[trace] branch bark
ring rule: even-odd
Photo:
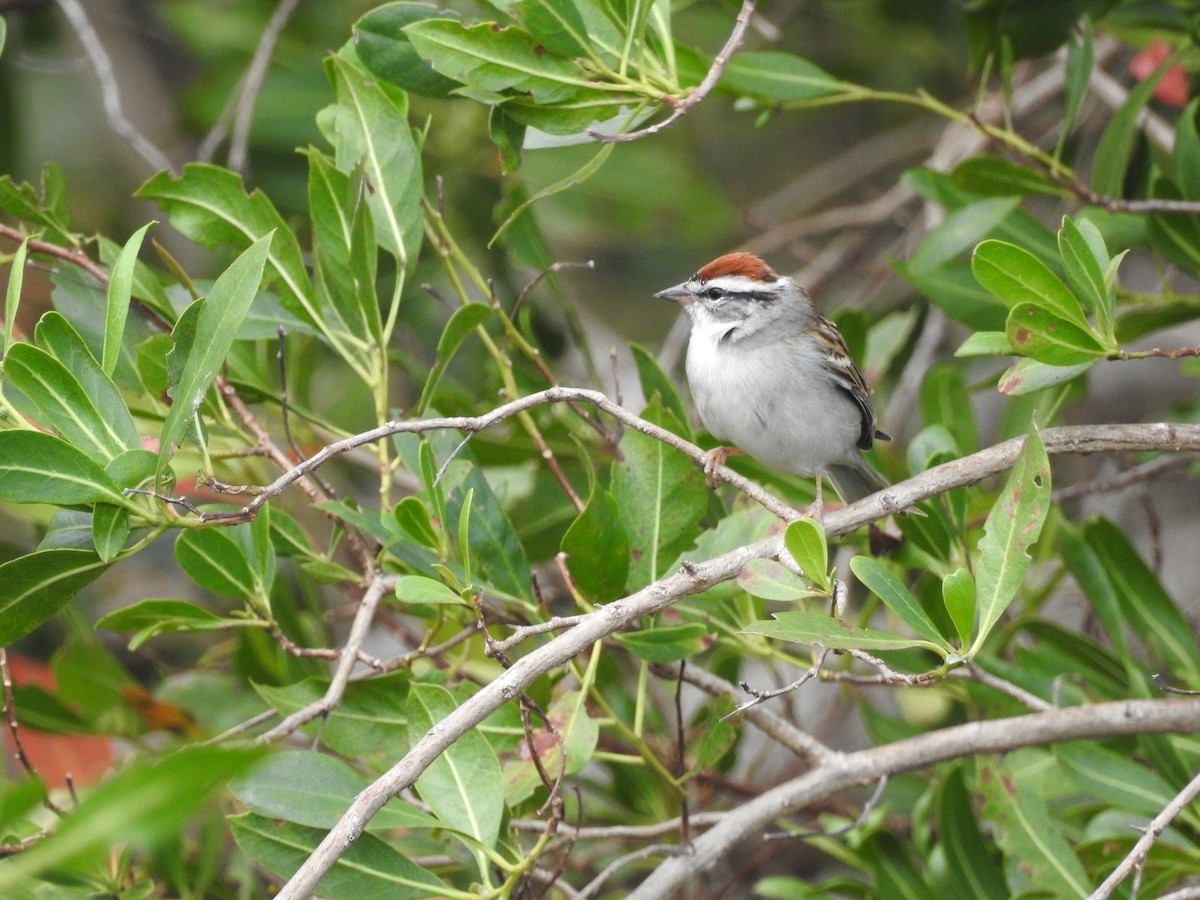
[[[283,900],[307,897],[385,803],[410,786],[442,752],[501,705],[515,698],[541,675],[558,668],[595,643],[640,618],[661,611],[681,599],[735,577],[751,559],[777,556],[783,547],[781,534],[698,563],[687,563],[678,572],[580,618],[575,627],[525,655],[419,739],[404,758],[357,796],[342,817],[278,895]],[[739,808],[729,827],[696,843],[710,866],[729,845],[730,835],[760,826],[781,813],[848,787],[970,753],[991,752],[1059,740],[1127,734],[1136,731],[1200,731],[1200,700],[1106,704],[1046,712],[1000,722],[974,723],[850,755],[856,765],[848,771],[841,756],[824,761],[809,773],[768,793],[775,805],[762,806],[763,798]],[[850,506],[824,515],[826,534],[836,537],[951,488],[973,484],[1013,466],[1025,438],[1016,438],[927,471]],[[1073,426],[1047,429],[1040,434],[1049,454],[1145,450],[1200,452],[1200,424],[1161,424]],[[400,425],[477,430],[523,408],[570,399],[591,403],[624,421],[636,418],[595,391],[554,388],[501,407],[486,416],[388,424],[387,428]],[[669,885],[694,874],[697,856],[666,861],[653,876],[654,884]],[[698,459],[703,451],[673,436],[671,443]],[[644,893],[640,897],[667,896],[669,889]],[[330,458],[323,451],[308,462]],[[784,799],[795,806],[778,806]],[[372,441],[387,436],[373,433]]]

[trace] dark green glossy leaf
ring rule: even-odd
[[[610,492],[597,485],[583,510],[564,533],[560,548],[566,555],[566,563],[576,588],[586,599],[594,603],[607,603],[622,596],[627,583],[630,564],[630,540],[616,501]]]
[[[677,423],[683,427],[679,436],[692,440],[692,431],[687,425],[688,420],[685,406],[671,378],[662,370],[654,356],[639,344],[629,343],[629,348],[633,357],[638,373],[643,395],[648,403],[652,401],[655,395],[659,396],[660,405],[674,416]]]
[[[104,503],[97,503],[94,508],[92,521],[93,539],[96,552],[104,562],[110,562],[121,552],[130,533],[130,514],[127,508]]]
[[[56,613],[80,590],[95,579],[108,567],[94,552],[72,549],[46,549],[22,556],[0,565],[0,646],[7,646],[29,633]]]
[[[230,529],[215,527],[182,531],[175,543],[175,555],[178,562],[191,579],[205,589],[228,596],[240,598],[252,597],[256,594],[257,581],[246,550],[229,534]]]
[[[892,263],[895,271],[931,302],[954,320],[977,332],[998,331],[1002,329],[1007,315],[1007,307],[978,283],[967,262],[951,262],[929,272],[914,272],[906,263]]]
[[[407,534],[423,546],[433,549],[439,549],[439,541],[427,508],[418,496],[410,496],[402,499],[394,508],[393,516],[400,528]]]
[[[0,431],[0,498],[19,503],[48,503],[63,506],[84,504],[101,501],[123,504],[124,499],[117,487],[101,467],[84,453],[56,437],[40,432],[22,430]]]
[[[936,800],[940,846],[944,854],[946,867],[946,888],[965,900],[1006,900],[1011,896],[1003,871],[996,858],[995,846],[991,840],[985,837],[973,811],[973,799],[967,789],[961,766],[955,766],[941,784]]]
[[[1124,196],[1124,182],[1127,169],[1140,133],[1138,119],[1168,67],[1164,64],[1157,69],[1153,75],[1139,82],[1131,88],[1125,101],[1106,127],[1096,151],[1092,171],[1092,187],[1102,196],[1117,198]]]
[[[266,258],[271,280],[280,288],[281,299],[286,309],[310,326],[316,326],[321,318],[313,303],[311,285],[298,241],[270,200],[258,189],[246,194],[237,173],[212,165],[190,162],[178,178],[165,171],[155,175],[137,191],[137,196],[155,200],[168,212],[172,225],[193,240],[208,248],[229,245],[239,248],[247,248],[273,233]]]
[[[941,648],[943,653],[952,650],[949,643],[909,590],[885,565],[870,557],[859,555],[851,559],[851,569],[862,584],[882,599],[887,607],[926,641]]]
[[[1179,116],[1175,124],[1175,144],[1171,159],[1171,170],[1172,180],[1179,189],[1184,200],[1200,200],[1200,133],[1197,129],[1196,117],[1200,107],[1200,98],[1192,100]]]
[[[1150,817],[1157,815],[1168,804],[1178,791],[1151,769],[1132,760],[1128,756],[1090,742],[1070,742],[1056,745],[1053,752],[1071,777],[1091,796],[1105,805]]]
[[[519,18],[536,40],[550,51],[564,57],[582,57],[588,54],[591,42],[583,19],[573,0],[518,0],[516,7]]]
[[[350,758],[394,762],[395,749],[407,746],[407,721],[406,704],[409,680],[408,673],[395,673],[348,684],[342,701],[324,720],[309,727],[307,731],[313,735],[320,734],[321,742],[336,752]],[[256,691],[283,716],[293,713],[324,696],[328,687],[328,679],[309,678],[302,681],[280,687],[261,684],[255,684]]]
[[[922,383],[920,391],[920,406],[922,418],[926,425],[941,425],[950,434],[959,453],[963,455],[979,450],[979,437],[973,409],[968,401],[968,390],[960,367],[940,362],[930,369]]]
[[[409,24],[429,18],[455,18],[454,12],[423,3],[396,2],[384,4],[369,12],[355,24],[355,52],[365,67],[376,76],[413,94],[441,98],[448,97],[460,83],[436,72],[413,48],[403,30]]]
[[[1034,196],[1068,196],[1069,192],[1051,180],[1042,172],[996,156],[983,155],[970,157],[954,168],[952,175],[955,185],[966,191],[989,197]]]

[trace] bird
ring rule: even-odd
[[[686,280],[653,295],[680,305],[691,321],[686,361],[687,381],[701,422],[716,439],[732,443],[707,452],[703,465],[709,481],[728,456],[740,452],[777,471],[815,477],[816,496],[811,513],[819,519],[823,508],[822,477],[828,478],[844,503],[852,503],[888,487],[888,482],[862,456],[876,442],[891,438],[877,427],[869,389],[835,324],[817,310],[807,290],[750,252],[732,252],[716,258]]]

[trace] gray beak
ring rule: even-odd
[[[658,292],[654,294],[655,298],[674,302],[684,306],[691,304],[695,299],[693,294],[686,287],[686,282],[677,285]]]

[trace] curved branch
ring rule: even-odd
[[[737,576],[751,559],[777,556],[783,548],[780,534],[699,563],[684,563],[680,571],[580,618],[574,627],[521,658],[416,741],[405,756],[359,795],[279,894],[280,900],[295,900],[308,896],[384,804],[414,783],[435,758],[497,708],[518,696],[538,677],[567,663],[592,645],[642,617],[659,612],[681,599]],[[1062,735],[1081,738],[1145,731],[1200,731],[1200,701],[1143,701],[1049,711],[996,722],[974,723],[846,756],[831,756],[800,779],[798,806],[855,784],[873,782],[884,774],[906,771],[973,752],[990,752],[1062,739]],[[829,536],[841,535],[944,490],[974,483],[1013,466],[1025,438],[1014,438],[967,457],[944,464],[843,509],[826,513],[822,522]],[[1048,453],[1085,453],[1116,450],[1200,451],[1200,425],[1164,423],[1148,425],[1114,425],[1059,427],[1040,432]],[[502,407],[514,415],[517,405],[577,399],[635,418],[597,392],[555,388]],[[676,866],[693,875],[694,857],[667,860],[660,869]],[[728,846],[729,828],[708,852],[710,865]],[[477,427],[490,416],[457,420],[437,427]],[[760,799],[737,810],[740,816],[749,808],[765,815]],[[846,772],[842,759],[866,760]],[[771,806],[765,822],[780,814],[782,807]],[[774,797],[797,781],[768,792]],[[642,897],[669,895],[666,889]],[[1009,743],[1019,736],[1025,743]]]
[[[730,811],[724,820],[694,841],[690,855],[668,858],[628,896],[630,900],[670,897],[684,884],[712,866],[749,835],[764,831],[774,820],[855,786],[868,784],[884,776],[905,773],[967,755],[1000,752],[1070,740],[1105,738],[1129,734],[1184,733],[1200,729],[1200,700],[1142,700],[1104,703],[1035,713],[1012,718],[955,726],[882,746],[843,755],[770,790]]]
[[[733,55],[741,46],[751,17],[756,7],[756,0],[743,0],[732,31],[725,44],[718,53],[705,77],[687,97],[676,103],[672,112],[666,119],[645,128],[631,132],[608,135],[589,128],[588,135],[598,142],[605,143],[629,142],[653,135],[672,125],[691,109],[703,101],[714,89]]]

